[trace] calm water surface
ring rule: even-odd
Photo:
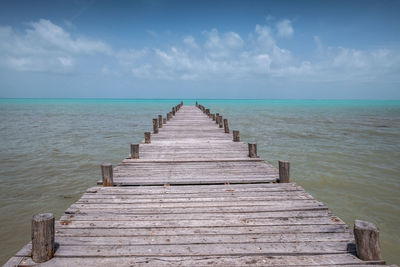
[[[356,218],[374,222],[380,227],[383,256],[390,263],[400,263],[400,230],[400,101],[371,101],[223,100],[198,100],[204,105],[230,119],[230,128],[240,130],[242,141],[257,141],[260,156],[276,166],[279,158],[291,161],[293,179],[319,200],[325,202],[333,212],[351,225]],[[129,152],[129,144],[142,141],[144,132],[152,128],[152,118],[159,114],[165,115],[179,100],[103,100],[11,99],[0,99],[0,265],[30,240],[30,221],[33,214],[41,212],[52,212],[58,217],[90,187],[95,185],[99,177],[99,164],[105,160],[117,165]],[[187,100],[184,104],[194,104],[194,101]]]

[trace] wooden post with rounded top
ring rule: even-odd
[[[226,119],[224,119],[223,123],[224,121],[224,131],[225,133],[229,133],[230,131],[229,132],[228,120]]]
[[[41,213],[33,216],[31,226],[32,250],[32,260],[37,263],[41,263],[49,260],[54,257],[55,247],[55,219],[53,213]]]
[[[163,127],[163,120],[162,115],[158,115],[158,123],[159,123],[158,127],[161,128]]]
[[[145,144],[150,144],[151,142],[151,133],[149,132],[145,132],[144,134],[145,140]]]
[[[236,142],[240,142],[240,132],[237,130],[233,130],[233,141]]]
[[[356,246],[357,257],[364,261],[368,261],[381,260],[381,253],[379,239],[379,230],[375,224],[366,221],[355,220],[354,227],[354,234]]]
[[[173,107],[172,110],[172,115],[175,116],[175,107]]]
[[[110,163],[103,163],[101,166],[102,178],[103,182],[103,186],[113,186],[113,171],[112,164]]]
[[[249,155],[250,158],[257,158],[257,144],[255,143],[248,143],[248,147]]]
[[[278,161],[279,165],[279,183],[289,183],[290,181],[290,163],[287,161]]]
[[[130,148],[131,154],[131,158],[134,159],[138,159],[139,157],[139,144],[131,144]]]
[[[212,120],[215,121],[216,119],[216,115],[214,114],[212,114]]]
[[[221,116],[219,116],[219,123],[218,121],[219,125],[219,128],[223,128],[223,117]]]
[[[156,134],[158,133],[158,119],[153,119],[153,133]]]
[[[217,125],[219,122],[218,121],[219,117],[219,113],[214,114],[216,115],[216,121],[215,119]]]

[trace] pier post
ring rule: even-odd
[[[381,260],[381,253],[379,239],[379,229],[372,223],[365,221],[355,220],[354,227],[354,234],[356,245],[357,256],[362,260],[367,261],[377,260]]]
[[[210,113],[210,109],[206,109],[205,112],[205,113],[208,117]]]
[[[257,144],[255,143],[248,143],[248,147],[249,155],[250,158],[257,158]]]
[[[287,161],[278,161],[279,165],[279,183],[289,183],[290,181],[290,163]]]
[[[146,132],[144,133],[145,141],[146,144],[150,144],[151,142],[151,133],[150,132]]]
[[[158,120],[159,126],[157,127],[162,128],[163,124],[163,120],[162,115],[158,115]]]
[[[134,159],[138,159],[139,157],[139,144],[131,144],[130,148],[131,154],[131,158]]]
[[[219,125],[219,128],[223,128],[223,117],[221,116],[219,116],[219,123],[218,121]]]
[[[110,163],[103,163],[101,166],[102,178],[103,182],[103,186],[113,186],[113,171],[112,164]]]
[[[233,130],[233,141],[236,142],[240,142],[240,132],[237,130]]]
[[[33,216],[32,221],[31,227],[32,249],[32,260],[37,263],[45,262],[53,258],[55,250],[55,219],[53,213],[41,213]]]
[[[219,122],[218,121],[219,117],[219,113],[214,114],[216,115],[216,121],[215,119],[217,125]]]
[[[153,130],[154,134],[157,134],[158,132],[158,119],[153,119]]]
[[[163,118],[163,124],[166,124],[167,119],[165,118]]]
[[[173,107],[172,110],[172,115],[175,116],[175,107]]]
[[[216,115],[214,114],[212,114],[212,120],[215,121],[216,119]]]
[[[226,119],[224,119],[223,123],[224,121],[224,131],[225,133],[229,133],[230,131],[229,132],[228,120]]]

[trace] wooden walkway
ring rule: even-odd
[[[279,266],[363,265],[368,264],[353,255],[355,250],[353,234],[344,222],[330,213],[324,204],[316,200],[295,183],[276,183],[279,175],[277,170],[260,158],[249,158],[247,144],[232,141],[232,134],[228,134],[200,110],[193,106],[182,106],[178,113],[160,129],[158,134],[151,134],[151,144],[140,143],[140,159],[124,159],[121,164],[114,168],[114,184],[119,186],[104,187],[100,184],[88,189],[82,197],[68,208],[60,220],[55,223],[55,232],[56,251],[54,257],[40,266],[240,266],[246,265]],[[31,243],[27,245],[4,266],[25,266],[34,265],[31,256]],[[370,263],[383,263],[379,261]]]

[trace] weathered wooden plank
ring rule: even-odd
[[[290,256],[285,255],[275,256],[256,255],[250,256],[245,255],[225,257],[223,256],[198,256],[176,257],[114,257],[57,257],[48,262],[40,264],[43,266],[57,266],[61,267],[80,266],[334,266],[342,265],[344,266],[371,267],[379,265],[367,265],[359,260],[351,254],[345,253],[346,254],[322,255]],[[33,265],[29,258],[24,258],[23,265],[26,266]]]

